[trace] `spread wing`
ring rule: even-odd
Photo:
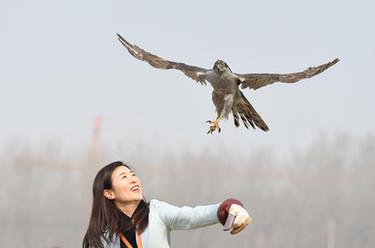
[[[208,70],[206,69],[181,63],[170,61],[157,56],[146,51],[142,49],[135,45],[130,44],[127,40],[124,39],[121,35],[117,34],[119,40],[127,49],[131,55],[140,60],[148,62],[152,66],[156,68],[165,70],[170,69],[176,69],[182,71],[186,75],[196,81],[202,84],[206,84],[205,74]]]
[[[267,73],[261,74],[235,74],[240,78],[241,84],[241,89],[248,88],[255,90],[264,86],[277,82],[290,83],[294,83],[302,79],[310,78],[324,71],[339,61],[338,57],[332,61],[328,62],[328,63],[313,67],[310,67],[301,72],[292,73],[286,74],[265,74]]]

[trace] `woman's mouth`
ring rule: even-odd
[[[137,192],[140,191],[140,186],[138,185],[134,185],[136,186],[131,187],[131,189],[129,189],[133,192]]]

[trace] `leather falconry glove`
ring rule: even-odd
[[[223,202],[219,207],[218,212],[217,210],[217,215],[220,222],[224,227],[224,231],[228,231],[231,230],[231,234],[236,234],[243,230],[247,225],[251,223],[251,218],[248,213],[243,207],[242,203],[239,201],[235,199],[228,199]]]

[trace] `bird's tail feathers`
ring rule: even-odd
[[[269,129],[267,125],[263,120],[262,118],[256,111],[250,103],[245,97],[241,92],[242,96],[239,104],[237,104],[237,108],[233,112],[234,124],[237,128],[240,124],[239,118],[240,119],[241,119],[246,128],[249,128],[250,126],[255,129],[255,125],[256,126],[264,131],[268,131]]]

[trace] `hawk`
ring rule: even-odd
[[[217,115],[215,119],[207,121],[210,125],[207,134],[216,131],[222,131],[219,124],[222,119],[227,119],[231,112],[234,119],[234,126],[240,127],[240,118],[246,128],[252,127],[253,128],[257,127],[264,131],[269,131],[268,126],[240,90],[247,88],[255,90],[265,86],[276,82],[289,83],[294,83],[300,80],[312,77],[324,71],[338,62],[340,60],[337,58],[327,63],[305,69],[304,71],[284,74],[266,73],[255,73],[241,74],[232,72],[227,63],[222,60],[217,60],[214,64],[212,69],[207,69],[178,62],[170,61],[148,52],[137,46],[131,44],[117,33],[119,40],[127,49],[131,55],[140,60],[148,62],[152,66],[159,69],[176,69],[181,71],[187,76],[203,85],[210,83],[213,89],[212,95],[212,99],[216,109]]]

